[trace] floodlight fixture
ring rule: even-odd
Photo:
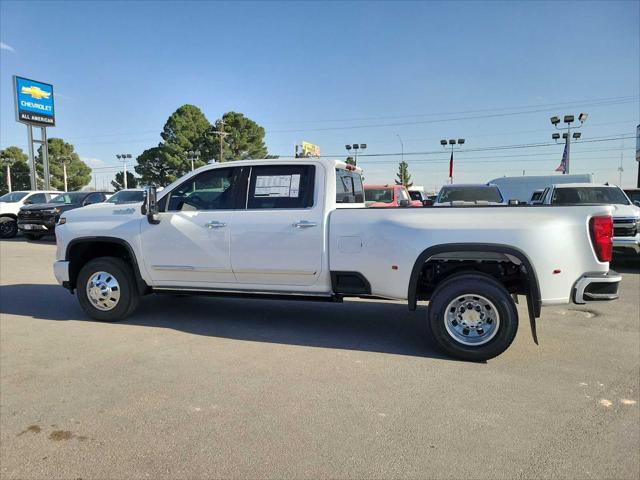
[[[454,139],[449,139],[448,143],[451,145],[455,145],[456,144],[456,140]]]
[[[463,138],[461,138],[457,140],[458,144],[461,145],[465,143],[465,139]]]
[[[574,122],[574,115],[565,115],[563,120],[565,124],[566,123],[569,124]]]
[[[560,138],[560,134],[558,133],[553,133],[552,135],[552,139],[557,140]]]
[[[442,139],[440,142],[440,143],[442,146],[446,146],[447,145],[447,141],[446,139]]]
[[[551,123],[554,125],[556,125],[560,123],[560,118],[558,116],[554,116],[550,118]]]
[[[360,149],[365,149],[367,148],[367,144],[360,144]]]
[[[354,144],[353,143],[352,148],[356,150],[359,149],[359,144]]]
[[[352,148],[353,147],[349,144],[348,144],[346,145],[345,146],[346,150],[351,150]]]
[[[573,138],[575,139],[579,139],[581,136],[581,132],[574,132],[572,135]]]
[[[580,113],[578,118],[581,123],[583,123],[587,120],[588,116],[588,114],[583,112],[584,113]]]
[[[562,136],[562,138],[566,140],[568,137],[568,133],[563,133]]]

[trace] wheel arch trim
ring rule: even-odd
[[[415,310],[417,306],[417,289],[419,276],[423,265],[433,257],[440,254],[465,251],[476,252],[496,253],[515,256],[525,267],[527,272],[528,286],[527,298],[530,318],[536,318],[540,316],[542,302],[539,285],[536,272],[528,256],[521,250],[516,247],[501,244],[479,243],[456,243],[452,244],[441,244],[430,247],[426,249],[417,257],[412,270],[409,283],[408,299],[408,303],[410,310]]]
[[[71,253],[74,247],[83,244],[89,244],[98,242],[105,243],[109,243],[124,247],[132,261],[132,267],[138,290],[141,295],[148,291],[149,287],[145,280],[141,277],[140,268],[135,252],[129,243],[121,238],[105,236],[89,236],[87,237],[79,237],[70,241],[65,250],[65,260],[71,263]],[[72,292],[75,287],[76,278],[72,278],[70,272],[69,284],[69,288]]]

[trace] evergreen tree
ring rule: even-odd
[[[59,138],[49,138],[47,143],[48,147],[49,170],[51,188],[59,190],[64,190],[64,175],[63,162],[66,163],[67,183],[67,187],[69,191],[79,190],[90,183],[91,179],[91,168],[83,162],[74,150],[74,146]],[[41,178],[43,174],[42,153],[42,145],[38,150],[37,170]],[[38,188],[42,188],[44,184],[39,184]]]
[[[115,180],[111,181],[111,185],[114,187],[115,191],[119,191],[125,188],[124,185],[124,171],[116,172]],[[138,185],[138,178],[134,176],[132,172],[128,170],[127,173],[127,188],[136,188]]]
[[[19,147],[11,146],[0,151],[0,196],[8,192],[8,188],[6,175],[7,171],[7,165],[9,165],[11,177],[12,191],[25,190],[30,190],[30,172],[28,164],[28,157]]]
[[[267,157],[267,149],[264,142],[265,130],[258,124],[241,113],[235,112],[227,112],[221,117],[224,122],[224,127],[223,131],[228,134],[224,136],[223,143],[223,157],[225,161],[251,159],[261,159]],[[216,147],[213,154],[217,161],[220,161],[219,157],[220,135],[215,135],[215,141]],[[215,125],[215,131],[220,131],[222,121],[218,120]]]
[[[400,162],[397,175],[397,179],[395,181],[396,185],[404,185],[405,187],[409,187],[413,185],[411,181],[411,176],[408,171],[408,163],[404,161]]]

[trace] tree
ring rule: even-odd
[[[404,161],[400,162],[397,175],[397,179],[395,181],[396,185],[404,185],[405,187],[409,187],[413,185],[411,181],[411,176],[408,171],[408,163]]]
[[[63,162],[66,163],[67,183],[67,187],[69,191],[79,190],[91,182],[91,168],[83,162],[74,150],[74,146],[59,138],[49,138],[47,143],[48,145],[49,170],[51,187],[58,190],[64,190],[64,175]],[[37,171],[43,176],[42,151],[42,147],[38,148],[38,158]]]
[[[353,165],[355,166],[356,164],[353,156],[348,156],[345,161],[346,164]]]
[[[8,188],[6,175],[7,165],[10,165],[11,182],[13,191],[20,190],[30,190],[30,172],[28,164],[28,157],[19,147],[11,146],[0,151],[0,196],[8,192]]]
[[[186,104],[180,107],[170,115],[161,132],[162,142],[156,147],[145,150],[137,159],[138,164],[134,169],[141,177],[142,183],[154,184],[163,186],[173,181],[191,170],[191,160],[188,151],[200,151],[200,157],[193,162],[196,168],[205,165],[207,161],[213,158],[213,152],[216,146],[211,130],[212,126],[200,109],[193,105]]]
[[[267,149],[264,142],[265,130],[258,124],[241,113],[231,111],[226,113],[221,117],[224,122],[224,132],[228,134],[224,137],[223,152],[223,156],[225,160],[261,159],[267,157]],[[213,154],[217,161],[221,161],[219,152],[220,140],[220,135],[215,135],[215,143],[217,147],[214,151]],[[215,131],[220,131],[221,125],[221,121],[217,120],[215,126]]]
[[[111,185],[114,187],[115,191],[119,191],[124,189],[124,171],[116,172],[115,180],[111,181]],[[127,173],[127,188],[136,188],[138,185],[138,178],[134,176],[132,172],[128,170]]]

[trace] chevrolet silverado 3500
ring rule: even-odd
[[[484,360],[497,356],[509,347],[518,329],[518,314],[514,300],[520,295],[527,299],[529,320],[535,341],[535,322],[543,306],[615,299],[621,277],[608,269],[612,245],[612,206],[501,206],[418,209],[366,209],[360,169],[338,161],[319,159],[291,160],[256,160],[207,165],[185,175],[158,194],[151,186],[142,204],[122,205],[99,204],[65,213],[56,229],[57,259],[53,268],[58,281],[78,297],[80,305],[89,316],[100,321],[117,321],[135,312],[140,296],[150,293],[199,294],[325,301],[340,301],[345,297],[365,297],[404,300],[413,311],[420,300],[429,300],[426,323],[436,343],[453,357],[470,360]]]

